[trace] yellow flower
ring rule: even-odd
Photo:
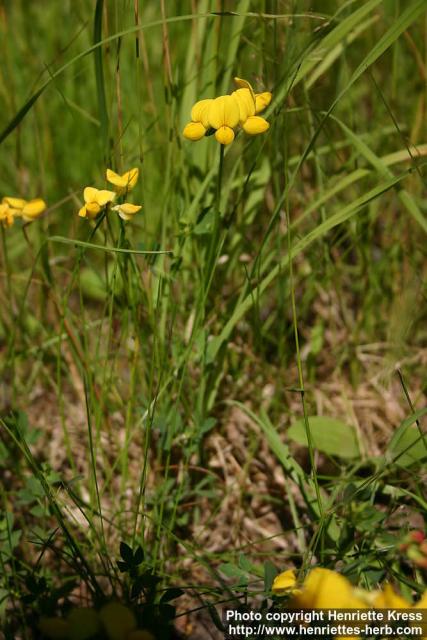
[[[191,111],[191,122],[184,127],[183,133],[184,137],[192,141],[200,140],[206,133],[209,127],[208,113],[209,107],[213,100],[211,99],[204,99],[194,104]]]
[[[12,197],[4,197],[2,201],[4,203],[8,205],[9,205],[12,215],[19,215],[22,210],[27,203],[28,202],[24,199]]]
[[[231,96],[220,96],[211,102],[208,109],[208,119],[210,126],[216,130],[215,137],[220,144],[227,145],[233,141],[235,136],[234,129],[239,124],[240,114],[239,105],[236,99]]]
[[[272,586],[272,592],[278,596],[285,595],[291,591],[294,591],[293,587],[295,586],[296,582],[296,578],[294,570],[290,569],[283,572],[277,575],[274,580]]]
[[[205,136],[206,130],[202,124],[198,122],[191,122],[186,124],[183,131],[183,136],[187,139],[193,141],[197,141]]]
[[[405,608],[410,608],[411,604],[407,602],[404,598],[397,593],[389,583],[386,583],[384,586],[382,591],[378,592],[372,603],[374,608],[390,608],[394,609]]]
[[[247,134],[254,135],[268,131],[269,123],[264,119],[256,115],[267,107],[272,97],[270,92],[255,94],[252,87],[248,81],[235,77],[237,88],[231,95],[221,96],[214,99],[205,99],[195,103],[191,111],[191,121],[184,127],[183,134],[188,140],[197,141],[204,137],[210,129],[215,131],[216,140],[223,145],[229,145],[235,138],[235,130],[239,124]]]
[[[118,195],[128,192],[134,188],[138,179],[139,175],[139,168],[133,168],[121,175],[116,173],[110,169],[107,169],[106,173],[106,177],[107,181],[114,185],[115,190]]]
[[[253,89],[249,82],[241,78],[235,77],[234,81],[237,87],[242,88],[248,89],[252,95],[255,103],[255,113],[257,114],[263,111],[270,103],[272,98],[272,94],[270,92],[254,93]]]
[[[322,568],[315,568],[309,573],[304,582],[300,592],[293,596],[290,606],[301,608],[366,608],[366,604],[356,596],[352,585],[345,577],[334,571]]]
[[[268,130],[270,125],[265,119],[259,116],[252,116],[247,118],[247,120],[243,123],[242,127],[246,134],[255,135],[266,132]]]
[[[0,206],[0,223],[5,227],[9,227],[13,225],[14,221],[14,216],[12,211],[13,211],[10,207],[6,202],[3,202]]]
[[[69,638],[69,628],[68,624],[64,619],[56,617],[42,617],[39,622],[39,629],[43,635],[52,640],[61,640]]]
[[[85,217],[92,219],[98,215],[103,207],[114,200],[116,196],[115,192],[107,190],[99,190],[93,187],[86,187],[83,193],[85,204],[79,211],[78,215],[81,217]]]
[[[25,221],[30,222],[39,217],[46,210],[46,204],[43,199],[38,198],[27,201],[25,199],[12,197],[4,197],[1,205],[3,213],[3,216],[0,212],[0,220],[5,215],[7,227],[13,224],[13,217],[22,217]]]
[[[126,640],[128,636],[132,631],[136,630],[137,624],[135,616],[133,612],[122,604],[114,602],[111,602],[103,607],[99,614],[109,640]]]
[[[67,619],[69,631],[68,632],[68,638],[71,640],[87,640],[93,636],[101,630],[101,624],[98,613],[94,609],[82,607],[72,609],[70,613],[68,614]]]
[[[251,85],[249,82],[243,79],[238,77],[234,77],[234,81],[237,87],[239,88],[243,88],[249,90],[252,95],[252,96],[255,101],[255,94]]]
[[[26,221],[32,221],[39,217],[46,209],[46,203],[41,198],[37,198],[29,201],[25,204],[21,211],[22,218]]]
[[[255,135],[263,133],[269,129],[269,123],[263,118],[256,115],[265,109],[271,101],[272,94],[267,92],[255,94],[249,82],[235,76],[234,81],[238,88],[233,94],[239,102],[241,110],[241,115],[245,116],[240,119],[243,130],[250,135]],[[242,103],[244,102],[246,109],[242,109]]]
[[[237,101],[239,108],[239,119],[241,125],[250,117],[255,115],[255,101],[253,93],[249,89],[245,88],[239,88],[230,95]]]
[[[138,211],[142,208],[140,205],[136,205],[129,203],[123,203],[121,204],[115,205],[112,209],[118,212],[119,216],[123,219],[127,221],[131,220]]]
[[[256,94],[255,93],[256,113],[257,114],[261,112],[269,105],[272,99],[272,94],[269,92],[264,92]]]

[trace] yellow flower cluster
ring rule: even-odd
[[[46,204],[42,199],[38,198],[27,201],[25,199],[13,197],[3,197],[0,207],[0,222],[3,226],[8,227],[13,226],[15,218],[21,217],[25,222],[31,222],[40,216],[46,210]]]
[[[154,640],[153,634],[146,629],[138,629],[137,621],[133,611],[118,602],[111,602],[103,607],[99,612],[90,608],[73,608],[66,618],[52,617],[41,617],[39,624],[39,629],[44,636],[52,640],[77,640],[107,635],[108,640]]]
[[[421,599],[414,605],[397,593],[389,583],[385,583],[382,588],[369,592],[363,589],[356,588],[342,575],[332,570],[321,568],[315,568],[309,572],[302,585],[298,587],[294,570],[288,570],[276,576],[272,586],[272,593],[278,596],[291,596],[287,606],[305,609],[320,608],[318,609],[336,608],[347,609],[372,607],[377,608],[408,609],[413,607],[423,609],[427,608],[427,590],[423,595]]]
[[[229,145],[235,138],[235,130],[240,126],[247,134],[254,135],[262,133],[268,130],[269,124],[265,119],[257,115],[261,112],[270,104],[272,97],[271,92],[255,93],[250,83],[245,80],[236,77],[234,79],[237,89],[229,95],[220,96],[214,99],[205,99],[195,103],[191,111],[191,122],[186,125],[183,131],[184,137],[192,141],[200,140],[209,132],[214,130],[216,140],[223,145]]]
[[[100,190],[94,187],[89,186],[84,189],[83,196],[85,204],[79,210],[78,215],[81,217],[92,219],[97,217],[105,207],[111,206],[111,210],[116,211],[121,218],[127,221],[132,219],[134,216],[142,207],[128,202],[123,202],[112,206],[111,205],[116,199],[116,197],[126,197],[127,193],[135,187],[139,176],[139,172],[138,168],[133,168],[121,175],[116,173],[108,168],[106,172],[106,180],[113,185],[114,190]]]

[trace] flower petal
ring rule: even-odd
[[[300,593],[295,594],[292,599],[290,605],[300,608],[366,608],[368,605],[356,597],[351,583],[342,575],[332,570],[321,568],[314,568],[308,575],[305,580]]]
[[[183,136],[187,139],[193,141],[197,141],[204,137],[206,130],[205,126],[200,122],[189,122],[185,127],[183,131]]]
[[[237,101],[239,108],[239,115],[240,123],[244,123],[248,117],[255,115],[255,101],[253,95],[247,88],[242,88],[235,91],[231,94]]]
[[[98,189],[97,189],[93,187],[87,187],[84,189],[83,196],[86,203],[87,203],[96,201],[96,197],[97,195]]]
[[[35,219],[41,215],[46,209],[46,204],[43,199],[37,198],[38,199],[33,199],[26,203],[26,204],[22,210],[22,217],[27,221],[31,221]]]
[[[22,210],[25,205],[27,201],[24,199],[12,197],[4,197],[2,201],[4,203],[6,203],[12,207],[13,209]]]
[[[87,217],[87,211],[86,206],[82,206],[78,213],[78,215],[81,217]]]
[[[122,175],[122,179],[124,180],[124,186],[128,191],[134,188],[138,179],[139,175],[139,169],[135,167],[129,170]]]
[[[4,203],[0,204],[0,221],[3,225],[5,227],[9,227],[13,225],[14,223],[14,218],[13,211],[9,206],[8,204],[4,202]]]
[[[388,583],[386,583],[383,589],[373,601],[373,608],[390,608],[394,609],[405,608],[410,608],[411,605],[407,602],[404,598],[394,591],[393,587]]]
[[[139,173],[139,168],[133,168],[121,175],[118,174],[110,169],[107,169],[106,173],[106,177],[107,181],[114,185],[120,193],[126,190],[131,190],[135,185],[138,179]]]
[[[91,202],[86,204],[86,214],[88,218],[92,219],[96,217],[100,212],[101,210],[101,206],[96,202]]]
[[[111,202],[115,199],[116,195],[116,193],[112,191],[106,190],[98,190],[96,196],[95,200],[97,204],[101,207],[105,206],[107,203]]]
[[[283,572],[276,576],[273,582],[272,589],[273,593],[280,595],[287,591],[288,591],[294,587],[296,583],[296,579],[295,572],[291,569]]]
[[[202,123],[206,130],[209,126],[208,114],[210,105],[213,101],[212,99],[204,99],[196,102],[192,108],[191,113],[191,121],[198,123]]]
[[[227,145],[231,143],[234,139],[235,135],[233,129],[227,126],[222,126],[215,132],[215,137],[218,142],[223,145]]]
[[[254,98],[255,100],[255,95],[252,87],[250,83],[247,81],[243,79],[236,77],[234,77],[234,81],[237,87],[240,88],[244,88],[248,89]]]
[[[258,134],[263,133],[268,130],[270,125],[264,118],[257,116],[251,116],[244,122],[242,126],[244,130],[247,134],[254,135]]]
[[[122,203],[111,208],[116,211],[117,211],[120,217],[125,220],[131,220],[136,213],[141,210],[142,206],[129,203]]]
[[[113,208],[116,210],[119,210],[128,215],[133,215],[140,211],[142,207],[141,205],[136,205],[129,203],[124,203]]]
[[[108,182],[117,186],[123,186],[123,182],[121,176],[112,170],[107,168],[106,173],[106,178]]]
[[[270,103],[272,99],[272,94],[269,92],[265,92],[261,93],[255,94],[256,112],[257,114],[263,111]]]
[[[220,127],[225,126],[232,128],[236,127],[239,122],[240,113],[239,109],[239,105],[235,97],[229,95],[225,96],[221,96],[213,100],[209,107],[208,117],[210,126],[218,130]]]

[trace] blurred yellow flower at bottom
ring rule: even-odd
[[[393,587],[387,582],[384,586],[382,591],[377,594],[373,601],[373,606],[376,608],[390,608],[394,609],[405,608],[410,608],[411,604],[407,602],[404,598],[394,591]]]
[[[101,630],[101,624],[98,613],[93,609],[85,607],[77,607],[70,612],[67,618],[69,629],[69,636],[70,640],[87,640],[93,636]]]
[[[69,638],[69,628],[68,624],[64,619],[56,617],[42,617],[40,620],[38,625],[39,629],[43,635],[52,640],[64,640]]]
[[[128,635],[133,631],[136,630],[137,624],[135,616],[133,612],[122,604],[115,602],[111,602],[102,608],[99,615],[109,640],[127,640]]]
[[[355,595],[354,589],[350,582],[342,575],[334,571],[322,568],[314,568],[307,576],[301,588],[301,591],[292,598],[290,605],[303,608],[365,608],[368,605]]]
[[[295,586],[296,582],[296,578],[294,570],[290,569],[283,572],[277,575],[274,580],[272,586],[272,592],[277,595],[283,595],[289,592]]]

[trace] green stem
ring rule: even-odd
[[[313,547],[322,533],[325,520],[325,516],[323,506],[317,475],[314,453],[314,444],[308,417],[305,399],[304,379],[299,342],[298,324],[295,295],[292,255],[291,227],[290,222],[288,196],[286,198],[286,204],[285,208],[286,216],[289,265],[289,273],[291,300],[292,316],[293,327],[297,361],[297,365],[299,386],[303,411],[303,417],[307,440],[311,471],[311,475],[313,482],[318,505],[319,517],[318,527],[312,541]],[[304,555],[303,567],[307,564],[310,546]]]
[[[7,286],[8,294],[8,298],[11,303],[12,300],[12,294],[11,275],[11,271],[8,258],[6,239],[5,234],[5,230],[2,224],[1,226],[0,224],[2,241],[3,256],[4,256],[3,260],[6,277]]]
[[[218,249],[218,242],[220,230],[221,215],[220,211],[222,182],[223,175],[224,153],[224,145],[220,145],[220,155],[214,206],[214,221],[208,252],[208,256],[206,274],[204,284],[204,298],[206,297],[207,291],[210,285],[215,268],[216,256]]]

